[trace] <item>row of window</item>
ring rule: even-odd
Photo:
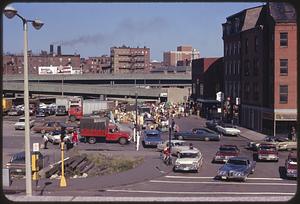
[[[253,59],[252,64],[253,69],[251,69],[251,65],[250,67],[251,61],[249,60],[245,60],[244,65],[244,76],[250,76],[250,70],[254,71],[252,72],[253,76],[258,76],[260,64],[259,65],[260,61],[257,59]],[[229,62],[225,62],[225,75],[239,75],[240,73],[240,61],[227,61]],[[280,74],[281,76],[285,76],[288,75],[288,59],[280,59]]]
[[[240,73],[240,61],[227,61],[229,62],[225,62],[225,75],[239,75]]]
[[[225,51],[224,56],[229,56],[237,54],[240,54],[241,50],[241,48],[240,41],[236,42],[230,43],[224,43]]]
[[[240,83],[236,82],[229,82],[231,81],[225,83],[225,91],[226,95],[231,96],[234,98],[239,97],[240,87]]]

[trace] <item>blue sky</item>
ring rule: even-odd
[[[141,47],[145,46],[150,48],[151,56],[151,60],[162,60],[164,51],[175,50],[178,45],[191,45],[200,51],[201,57],[218,57],[223,55],[222,30],[222,23],[226,22],[226,17],[250,7],[258,6],[264,4],[259,2],[255,3],[202,3],[197,3],[15,3],[11,4],[21,15],[29,19],[33,19],[37,18],[41,20],[45,23],[41,30],[35,30],[30,24],[28,37],[29,47],[34,53],[38,54],[42,50],[49,51],[50,44],[54,44],[56,52],[56,45],[62,45],[62,54],[70,54],[79,53],[82,57],[97,56],[105,54],[110,55],[110,47],[124,45],[134,47]],[[21,20],[16,17],[12,19],[8,19],[3,15],[3,44],[4,52],[15,53],[22,53],[23,45],[23,33]]]

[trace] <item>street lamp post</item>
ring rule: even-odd
[[[29,95],[28,74],[28,35],[27,37],[28,31],[28,22],[32,22],[33,27],[38,30],[39,29],[43,26],[43,23],[39,20],[30,20],[26,19],[17,13],[17,10],[10,6],[8,6],[4,9],[4,13],[6,17],[10,19],[14,17],[14,16],[18,16],[22,21],[23,22],[24,40],[24,100],[25,132],[25,155],[26,177],[26,194],[30,196],[32,195],[31,165],[30,144],[30,138],[29,117]]]

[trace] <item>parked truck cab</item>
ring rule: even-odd
[[[83,117],[80,121],[80,133],[82,137],[85,137],[85,142],[87,142],[91,144],[95,144],[96,142],[104,139],[107,142],[118,142],[123,145],[127,143],[130,139],[130,135],[128,132],[120,131],[117,125],[112,123],[110,123],[108,118],[92,117]]]

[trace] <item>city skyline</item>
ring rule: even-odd
[[[150,60],[162,61],[163,57],[163,52],[175,50],[177,46],[184,45],[190,45],[200,51],[200,57],[218,57],[223,55],[222,32],[222,23],[226,22],[226,17],[232,14],[248,8],[258,6],[264,4],[260,2],[254,3],[204,3],[201,2],[197,3],[84,3],[14,3],[9,5],[17,9],[20,14],[30,19],[34,18],[38,18],[45,23],[44,27],[38,32],[32,32],[32,28],[29,28],[29,50],[37,54],[42,50],[49,51],[49,45],[53,44],[56,46],[61,45],[63,54],[72,54],[76,53],[85,58],[95,56],[110,55],[110,47],[126,45],[132,47],[146,47],[150,48]],[[4,53],[22,53],[23,38],[22,37],[22,28],[16,19],[11,19],[3,18],[3,43]],[[98,21],[98,19],[106,19],[103,21]],[[58,20],[61,22],[57,25]]]

